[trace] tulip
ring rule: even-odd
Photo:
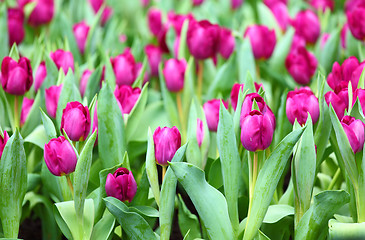
[[[163,26],[162,30],[160,32],[157,36],[158,46],[160,50],[164,53],[169,53],[169,49],[167,45],[166,38],[167,33],[168,29],[168,27],[167,26]]]
[[[61,93],[63,84],[62,84],[58,86],[52,86],[47,89],[45,89],[45,98],[46,108],[48,113],[52,118],[56,118],[57,109],[58,105],[59,98]]]
[[[346,37],[348,30],[348,25],[349,24],[345,23],[341,30],[340,39],[341,40],[341,44],[342,48],[344,48],[345,49],[347,45]]]
[[[365,66],[365,62],[362,62],[353,72],[351,77],[351,81],[353,90],[355,90],[357,87],[362,73]]]
[[[197,142],[199,146],[200,148],[202,143],[203,142],[204,136],[204,129],[202,120],[198,118],[197,121],[197,130],[196,134],[197,138]]]
[[[105,7],[102,13],[101,20],[101,25],[105,25],[108,20],[111,16],[112,14],[112,8],[105,6]],[[95,13],[99,13],[98,12],[104,3],[104,0],[89,0],[90,3]]]
[[[353,89],[357,89],[357,82],[359,82],[354,80],[356,79],[352,79],[353,74],[360,64],[356,57],[352,56],[345,60],[341,65],[337,62],[334,63],[332,67],[332,72],[328,75],[327,82],[330,87],[334,90],[338,87],[341,86],[345,86],[347,87],[349,80],[350,82],[351,80]]]
[[[216,132],[217,130],[218,125],[219,121],[220,101],[222,101],[226,109],[228,109],[228,102],[226,102],[220,99],[214,99],[207,101],[203,106],[204,111],[206,118],[208,127],[210,131]]]
[[[93,72],[87,69],[83,72],[83,73],[81,77],[80,84],[80,92],[82,97],[84,96],[85,92],[88,82],[89,79],[92,73]]]
[[[283,4],[287,5],[287,0],[264,0],[264,2],[263,0],[264,4],[270,8],[271,8],[275,5],[279,3],[283,3]]]
[[[137,191],[137,184],[132,173],[132,172],[125,168],[118,168],[113,174],[109,173],[106,179],[105,188],[105,189],[107,196],[110,196],[118,199],[123,202],[127,201],[130,202],[132,201]]]
[[[362,1],[364,0],[346,0],[344,5],[344,9],[345,13],[351,12],[355,9],[364,2]]]
[[[73,56],[71,52],[60,49],[59,49],[54,52],[51,52],[50,54],[50,58],[52,59],[59,70],[62,68],[66,75],[70,67],[74,72],[74,61]]]
[[[341,121],[341,124],[346,134],[353,152],[356,153],[362,150],[364,143],[364,123],[360,120],[350,116],[344,116]]]
[[[10,57],[6,56],[3,60],[1,66],[1,72],[0,77],[2,86],[5,92],[14,95],[24,95],[31,87],[33,83],[33,75],[31,65],[29,60],[25,57],[21,57],[17,62]]]
[[[186,15],[182,15],[176,14],[172,11],[168,13],[168,24],[173,26],[171,27],[173,27],[175,31],[177,36],[181,36],[180,35],[184,21],[187,20],[190,22],[194,21],[194,18],[192,14],[190,13],[189,13]]]
[[[286,114],[290,123],[294,124],[296,118],[300,125],[304,125],[307,121],[308,113],[310,114],[312,119],[312,123],[314,124],[318,121],[319,115],[319,105],[317,97],[313,93],[309,87],[304,87],[288,92],[287,96],[286,107]]]
[[[87,22],[83,21],[81,22],[73,25],[73,31],[76,41],[77,45],[79,49],[82,54],[84,53],[88,35],[90,28],[86,23]]]
[[[145,47],[145,51],[147,55],[148,62],[150,67],[152,77],[153,76],[158,76],[159,72],[159,65],[161,61],[162,57],[162,52],[159,47],[152,45],[148,45]]]
[[[151,0],[140,0],[141,3],[143,7],[147,7],[149,5],[150,1]]]
[[[162,15],[161,11],[159,9],[155,8],[150,8],[147,15],[148,23],[148,25],[149,29],[154,36],[158,36],[161,31],[163,30]]]
[[[23,22],[24,24],[24,14],[22,10],[20,9],[13,8],[9,8],[8,11],[8,27],[9,41],[9,45],[11,46],[15,43],[18,45],[23,41],[25,33],[24,27]]]
[[[136,63],[137,76],[138,76],[142,73],[143,63],[139,62]],[[145,71],[143,78],[143,82],[142,86],[149,81],[149,76],[147,71]]]
[[[225,28],[221,28],[220,33],[219,48],[219,52],[222,56],[223,58],[228,59],[231,55],[234,50],[235,46],[235,39],[230,30]]]
[[[124,85],[117,87],[114,92],[114,94],[116,98],[120,104],[122,111],[123,114],[129,114],[138,100],[141,93],[141,89],[139,88],[133,88],[129,86],[125,85]]]
[[[36,92],[37,92],[43,83],[47,75],[47,71],[45,63],[45,61],[42,61],[38,67],[36,71],[35,76],[34,88]]]
[[[61,134],[64,129],[67,134],[72,141],[82,141],[86,139],[90,131],[90,115],[89,110],[87,106],[84,107],[81,103],[76,101],[67,103],[66,107],[63,111],[61,122]]]
[[[312,6],[317,10],[321,10],[321,11],[325,12],[326,9],[330,9],[330,11],[333,11],[334,9],[334,1],[332,0],[312,0],[308,3]]]
[[[238,98],[239,93],[240,89],[243,94],[244,84],[241,84],[235,83],[232,88],[230,96],[230,101],[232,106],[234,110],[236,110]]]
[[[354,105],[358,98],[359,102],[359,105],[360,103],[363,112],[365,115],[365,90],[363,89],[356,89],[353,96],[353,103]]]
[[[291,20],[290,17],[286,4],[282,3],[283,2],[278,2],[270,8],[274,16],[280,27],[282,31],[285,31],[289,25]]]
[[[244,148],[252,152],[263,150],[270,146],[273,137],[274,127],[270,118],[268,114],[264,114],[257,110],[252,110],[243,120],[241,123],[241,142]]]
[[[184,79],[186,66],[186,62],[184,59],[180,60],[176,59],[170,59],[166,61],[165,66],[163,70],[163,74],[166,82],[167,89],[172,92],[178,92],[182,90],[184,86]]]
[[[3,136],[0,135],[0,159],[1,161],[2,154],[8,140],[9,140],[9,136],[7,132],[5,130],[3,133]]]
[[[192,0],[193,4],[193,6],[197,6],[201,5],[204,1],[205,0]]]
[[[231,7],[232,9],[236,9],[240,8],[243,3],[244,0],[231,0]]]
[[[165,127],[161,129],[159,126],[155,131],[153,135],[154,144],[155,152],[156,163],[162,166],[166,166],[169,164],[166,162],[170,162],[174,156],[176,152],[181,146],[181,136],[179,131],[175,126],[171,128]]]
[[[309,10],[303,10],[305,11],[300,11],[296,16],[292,23],[292,24],[295,29],[297,34],[301,36],[305,39],[306,43],[314,44],[317,40],[319,38],[320,32],[320,25],[319,20],[316,14]]]
[[[30,25],[34,26],[38,26],[40,25],[49,23],[53,18],[54,14],[54,0],[19,0],[18,2],[21,8],[22,6],[22,8],[27,4],[33,2],[37,3],[36,4],[29,17],[28,22]]]
[[[77,162],[77,156],[73,148],[69,142],[62,136],[50,140],[48,144],[45,144],[44,151],[44,159],[47,166],[49,170],[52,174],[56,176],[60,176],[67,175],[75,171],[76,166]]]
[[[306,47],[306,43],[304,38],[301,36],[297,34],[294,34],[293,40],[292,42],[290,51],[297,51],[299,47],[300,48],[304,48]]]
[[[129,48],[126,48],[123,53],[117,56],[113,59],[111,59],[111,63],[116,77],[116,81],[117,85],[132,85],[136,78],[136,64],[133,56]]]
[[[219,48],[220,30],[220,26],[211,24],[208,20],[199,21],[191,20],[189,24],[187,35],[187,44],[190,52],[196,59],[201,60],[207,59],[215,56]]]
[[[263,85],[261,82],[260,84],[256,82],[254,82],[254,84],[256,92],[259,92],[260,88],[264,89]]]
[[[336,92],[330,91],[325,94],[325,100],[328,106],[331,104],[329,103],[331,103],[335,111],[338,118],[341,120],[344,115],[345,109],[349,108],[348,107],[348,92],[347,88],[345,88],[341,90]]]
[[[363,41],[365,40],[365,27],[364,29],[365,23],[365,3],[363,2],[362,2],[358,4],[357,5],[352,11],[348,11],[346,14],[347,16],[348,26],[353,36],[357,39]]]
[[[270,58],[272,54],[276,44],[276,40],[275,31],[273,30],[269,30],[266,26],[260,25],[252,25],[247,28],[245,32],[244,37],[248,37],[250,41],[252,49],[255,59],[266,59]]]
[[[30,99],[26,97],[24,97],[21,109],[20,122],[21,125],[24,125],[25,122],[33,105],[34,101],[34,99]]]
[[[295,81],[299,84],[305,85],[309,84],[310,81],[316,70],[318,62],[314,55],[308,51],[303,47],[299,47],[298,49],[291,51],[290,52],[287,57],[285,61],[285,65],[288,71]]]

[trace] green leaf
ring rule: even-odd
[[[179,226],[181,233],[186,237],[183,239],[192,240],[197,238],[201,238],[200,225],[199,221],[196,215],[192,214],[186,206],[181,196],[179,194],[178,220]]]
[[[16,43],[14,43],[11,48],[10,50],[9,57],[11,57],[13,60],[18,61],[20,57],[19,54],[18,48]]]
[[[24,142],[28,142],[33,144],[36,145],[42,149],[44,149],[45,144],[48,143],[48,137],[44,128],[43,125],[40,125],[36,128],[35,128],[33,132],[27,136],[24,140]]]
[[[283,205],[270,205],[268,208],[267,212],[263,221],[265,223],[270,223],[270,224],[278,222],[282,219],[287,216],[294,215],[294,209],[292,206],[281,204]]]
[[[108,211],[106,210],[103,217],[96,223],[94,227],[92,232],[91,239],[92,240],[108,239],[111,234],[115,224],[115,219],[113,215]]]
[[[352,240],[359,239],[365,239],[365,223],[346,223],[340,222],[334,219],[330,219],[328,224],[329,228],[328,237],[329,240],[335,240],[354,239]]]
[[[86,88],[84,94],[84,98],[86,98],[89,102],[98,91],[100,87],[100,84],[103,66],[101,65],[95,69],[90,76],[88,80]]]
[[[282,72],[285,68],[285,60],[290,50],[295,31],[294,28],[289,28],[286,32],[284,36],[278,41],[276,45],[273,53],[269,61],[269,69],[271,69],[277,72]]]
[[[186,38],[187,34],[187,32],[189,24],[189,20],[187,19],[184,20],[181,30],[179,46],[178,57],[178,59],[188,59],[189,52],[187,48]]]
[[[39,91],[34,100],[34,102],[29,112],[25,122],[21,129],[21,135],[25,137],[29,135],[40,123],[41,119],[40,118],[39,109],[41,102],[41,95]]]
[[[210,239],[234,239],[234,233],[229,219],[227,203],[223,195],[216,189],[207,183],[205,179],[204,172],[198,168],[188,163],[170,163],[170,166],[192,201],[202,220]]]
[[[42,86],[49,87],[57,84],[57,80],[59,73],[59,71],[57,67],[53,61],[50,57],[48,53],[46,54],[45,55],[45,62],[47,73],[47,75],[44,81],[44,85],[43,83]]]
[[[57,138],[57,135],[55,127],[51,119],[44,113],[42,109],[40,109],[41,113],[41,117],[43,124],[45,130],[48,137],[48,140],[50,140],[54,138]]]
[[[325,69],[327,73],[331,71],[333,61],[334,62],[335,61],[339,51],[340,37],[340,35],[341,29],[335,29],[337,30],[331,32],[331,34],[329,38],[322,49],[319,51],[318,56],[318,60],[320,65]]]
[[[261,2],[258,2],[257,5],[258,12],[260,20],[260,24],[266,25],[267,27],[271,29],[273,28],[275,31],[276,35],[280,34],[282,30],[281,29],[273,13],[266,5]],[[276,37],[278,37],[277,35]]]
[[[243,83],[247,82],[245,80],[248,72],[249,72],[255,81],[256,77],[256,68],[255,61],[251,47],[249,39],[245,39],[240,45],[238,50],[237,59],[238,67],[239,79],[239,83]]]
[[[146,156],[146,170],[149,182],[150,182],[152,192],[155,198],[155,200],[158,206],[160,206],[160,192],[159,185],[157,168],[155,158],[155,154],[153,137],[150,127],[148,130],[148,144]]]
[[[253,194],[251,212],[249,213],[246,227],[244,235],[244,239],[253,239],[261,225],[263,220],[271,201],[278,183],[285,168],[288,160],[296,143],[302,135],[304,129],[297,129],[286,136],[279,144],[274,150],[264,164],[258,175]]]
[[[133,88],[138,87],[138,88],[142,88],[142,87],[144,80],[145,74],[147,67],[148,62],[147,57],[145,57],[142,64],[142,67],[138,76],[134,82],[132,86]]]

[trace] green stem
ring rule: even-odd
[[[67,182],[71,192],[72,196],[73,198],[74,196],[74,191],[72,183],[70,177],[69,173],[68,175],[66,175]]]
[[[203,61],[199,61],[198,66],[199,64],[198,71],[198,95],[197,93],[199,101],[202,101],[202,93],[203,81],[203,77],[204,63]]]
[[[339,167],[335,173],[334,177],[332,179],[331,183],[329,185],[327,190],[332,190],[335,185],[337,182],[341,174],[341,171]]]
[[[255,185],[258,174],[258,160],[259,162],[258,156],[258,152],[254,152],[253,154],[254,156],[252,160],[249,153],[248,155],[249,171],[249,206],[247,218],[247,223],[248,223],[253,202],[253,197]]]

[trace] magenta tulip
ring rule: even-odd
[[[83,21],[81,22],[73,25],[73,31],[76,41],[77,45],[79,49],[82,54],[84,53],[88,35],[90,28],[86,23],[87,22]]]
[[[204,1],[205,0],[192,0],[193,6],[197,6],[201,5]]]
[[[75,171],[76,166],[77,162],[77,156],[70,143],[62,136],[50,140],[48,144],[45,144],[44,151],[44,159],[47,166],[49,170],[52,174],[56,176],[60,176],[67,175]]]
[[[306,43],[304,38],[301,36],[297,34],[294,34],[294,36],[292,42],[290,51],[297,51],[299,47],[300,48],[304,48],[306,47]]]
[[[36,92],[37,92],[42,85],[47,75],[47,71],[45,63],[45,61],[42,61],[38,67],[35,74],[34,88]]]
[[[321,50],[323,50],[327,42],[331,35],[328,33],[323,33],[323,34],[320,39],[320,46]]]
[[[240,8],[244,1],[245,0],[231,0],[231,7],[232,9],[236,9]]]
[[[348,25],[349,24],[345,23],[342,28],[341,31],[340,36],[341,44],[342,48],[346,49],[347,43],[346,39],[348,30]]]
[[[8,27],[9,41],[9,45],[11,46],[15,43],[18,45],[23,41],[25,33],[24,26],[24,14],[22,10],[20,9],[13,8],[9,8],[8,11]]]
[[[360,64],[356,57],[352,56],[345,60],[341,65],[337,62],[334,63],[332,67],[332,72],[328,75],[327,82],[330,87],[334,90],[338,87],[341,86],[347,86],[350,80],[352,84],[353,89],[357,89],[357,82],[352,82],[356,80],[352,78],[353,74]]]
[[[269,9],[272,11],[272,12],[282,31],[285,31],[290,24],[291,19],[286,4],[282,3],[283,2],[278,2]]]
[[[22,105],[21,109],[20,122],[21,127],[25,122],[33,105],[34,101],[34,99],[30,99],[24,96]]]
[[[110,6],[105,6],[105,7],[102,13],[101,20],[101,25],[105,25],[109,18],[111,17],[112,13],[112,8],[108,7]],[[98,12],[103,5],[104,4],[104,0],[89,0],[90,3],[95,13],[99,13]]]
[[[87,69],[83,72],[83,73],[80,80],[80,92],[82,97],[84,96],[87,85],[90,77],[92,73],[93,72]]]
[[[21,57],[17,62],[10,57],[6,56],[3,60],[1,66],[1,72],[0,77],[2,86],[5,92],[14,95],[24,95],[31,87],[33,83],[33,75],[31,65],[29,60],[25,57]]]
[[[341,121],[341,124],[347,136],[352,149],[354,153],[356,153],[362,150],[364,143],[364,123],[360,120],[350,116],[344,116]]]
[[[218,131],[217,130],[219,119],[220,104],[221,100],[226,109],[228,109],[228,102],[225,101],[220,99],[212,99],[203,104],[203,108],[207,122],[208,127],[210,131],[214,132]]]
[[[38,26],[40,25],[49,23],[53,18],[54,14],[54,8],[55,10],[54,4],[54,0],[18,0],[19,5],[23,8],[26,4],[31,3],[35,3],[35,6],[30,15],[28,21],[29,24],[33,26]]]
[[[227,59],[230,57],[234,50],[235,46],[235,39],[231,32],[231,30],[225,28],[221,28],[220,33],[219,48],[219,52],[222,56],[223,58]]]
[[[305,39],[306,43],[314,44],[317,40],[319,38],[320,32],[320,25],[318,17],[315,13],[309,10],[303,10],[298,13],[292,23],[292,24],[295,29],[297,34],[301,36]]]
[[[283,3],[283,4],[287,5],[287,0],[264,0],[264,2],[263,0],[264,4],[270,8],[271,8],[275,5],[279,3]]]
[[[45,98],[46,108],[48,113],[52,118],[56,118],[57,109],[58,105],[59,98],[62,90],[62,86],[63,86],[62,84],[58,86],[52,86],[47,89],[45,89]]]
[[[362,62],[353,72],[351,77],[351,81],[353,89],[354,91],[358,86],[358,84],[362,73],[365,66],[365,62]]]
[[[90,131],[90,124],[91,122],[89,110],[87,106],[83,106],[80,102],[74,101],[76,102],[71,102],[67,103],[66,107],[63,111],[61,122],[61,134],[64,129],[67,134],[72,141],[84,141],[87,137]]]
[[[107,196],[113,197],[118,199],[123,202],[127,201],[130,202],[132,201],[137,191],[137,184],[132,173],[132,172],[125,168],[119,168],[112,174],[108,174],[105,185],[105,189]]]
[[[363,112],[365,115],[365,89],[356,89],[353,95],[353,106],[358,99],[359,101],[359,105],[360,103]]]
[[[272,54],[276,44],[276,40],[275,31],[273,30],[269,30],[266,26],[262,25],[252,25],[247,28],[245,32],[244,37],[248,37],[250,41],[252,49],[255,59],[266,59],[270,58]]]
[[[177,36],[180,36],[181,31],[183,24],[185,20],[189,20],[189,22],[195,21],[194,20],[193,14],[189,13],[187,15],[183,15],[177,14],[172,11],[171,10],[168,14],[168,23],[170,26],[171,24],[174,29]]]
[[[74,72],[74,61],[73,56],[71,52],[60,49],[59,49],[54,52],[51,52],[50,54],[50,58],[52,59],[59,70],[61,69],[63,70],[66,75],[70,67]]]
[[[345,110],[346,109],[348,109],[348,92],[347,88],[345,88],[337,92],[330,91],[325,94],[325,100],[328,106],[331,104],[332,104],[338,118],[340,119],[344,116]]]
[[[198,118],[197,121],[197,130],[196,134],[197,138],[197,142],[199,146],[200,147],[201,147],[204,137],[204,129],[202,120]]]
[[[240,89],[243,94],[244,84],[241,84],[235,83],[232,88],[230,96],[230,101],[232,106],[234,110],[236,110],[238,98],[239,93]]]
[[[166,61],[165,66],[163,70],[163,74],[166,82],[167,89],[172,92],[178,92],[182,90],[184,86],[184,81],[186,65],[186,61],[184,59],[180,60],[176,59],[170,59]]]
[[[147,15],[149,29],[154,36],[158,36],[159,34],[163,29],[162,14],[160,10],[156,8],[150,8]]]
[[[145,53],[146,51],[148,61],[152,76],[158,76],[159,72],[159,65],[161,61],[162,57],[162,52],[160,48],[156,46],[152,45],[147,45],[145,48]]]
[[[315,8],[316,10],[320,10],[324,12],[325,12],[326,9],[330,9],[328,10],[333,11],[334,9],[334,1],[332,0],[310,0],[309,4]]]
[[[7,132],[5,130],[3,133],[3,136],[0,135],[0,161],[3,153],[3,151],[4,149],[8,140],[9,140],[9,136]]]
[[[132,85],[136,78],[136,64],[133,56],[129,48],[126,48],[123,53],[119,55],[112,59],[111,58],[111,63],[116,77],[116,81],[117,85]]]
[[[357,39],[363,41],[365,40],[365,2],[362,1],[361,3],[357,4],[355,8],[351,11],[347,11],[346,14],[347,16],[348,26],[353,36]]]
[[[179,131],[175,126],[171,128],[167,127],[162,128],[162,130],[159,126],[155,131],[153,135],[154,144],[155,152],[156,163],[162,166],[166,166],[169,164],[166,162],[170,162],[174,156],[176,152],[181,146],[181,136]]]
[[[129,114],[135,105],[141,93],[141,89],[139,88],[133,88],[129,86],[125,85],[123,85],[118,87],[117,87],[114,92],[114,94],[116,98],[120,104],[122,108],[122,113],[125,114]]]

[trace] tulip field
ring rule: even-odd
[[[359,240],[365,238],[365,0],[0,0],[0,239],[99,240],[200,240]]]

